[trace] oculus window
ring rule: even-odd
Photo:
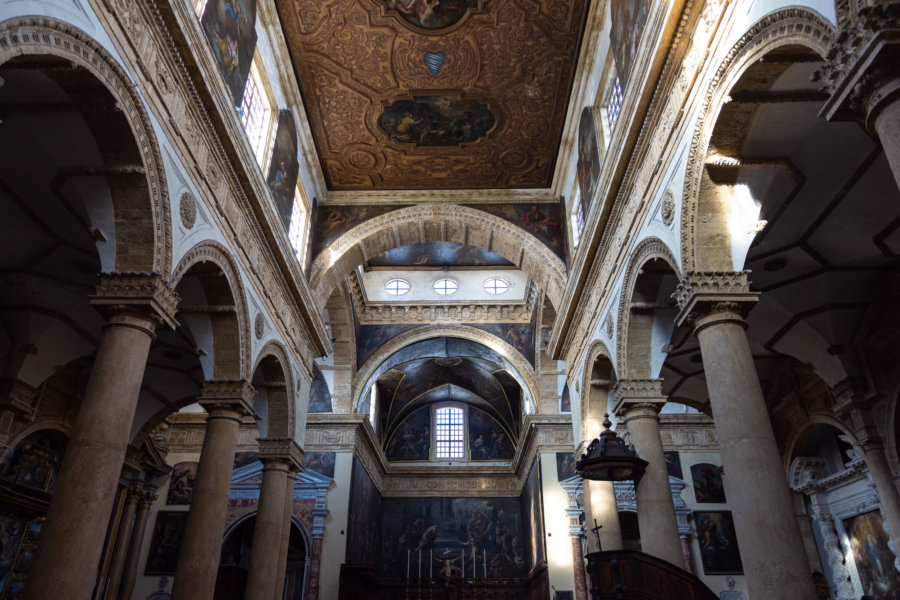
[[[409,282],[403,279],[391,279],[385,283],[384,288],[386,293],[392,296],[400,296],[405,294],[410,291],[410,286]]]
[[[458,282],[452,279],[443,278],[434,282],[433,287],[434,291],[438,294],[444,296],[454,294],[458,289]]]
[[[486,292],[493,295],[499,295],[508,291],[509,285],[506,281],[500,278],[489,278],[484,282],[483,287]]]

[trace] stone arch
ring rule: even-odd
[[[650,373],[635,373],[635,365],[628,365],[628,353],[636,342],[632,329],[631,308],[632,300],[639,277],[643,274],[645,265],[650,261],[663,260],[668,266],[676,277],[680,279],[678,265],[673,253],[663,241],[655,237],[650,237],[643,240],[634,248],[626,271],[619,305],[616,329],[616,371],[621,378],[650,377]],[[649,352],[651,348],[647,346],[641,350]]]
[[[149,117],[136,88],[125,71],[104,48],[87,34],[74,26],[46,17],[18,17],[0,24],[0,65],[21,56],[52,56],[64,59],[92,74],[115,100],[134,136],[135,150],[140,153],[147,194],[122,192],[112,194],[117,228],[115,270],[123,272],[148,272],[169,273],[172,260],[172,243],[168,189],[159,146]]]
[[[353,270],[367,260],[398,246],[431,241],[449,241],[476,246],[499,254],[529,274],[548,296],[555,307],[560,305],[566,281],[566,269],[564,263],[549,248],[523,229],[501,218],[473,208],[456,205],[426,204],[395,210],[371,219],[346,232],[317,257],[310,270],[310,284],[318,307],[324,307],[332,293]]]
[[[681,267],[684,272],[695,270],[708,270],[705,256],[698,256],[698,231],[702,226],[699,218],[702,175],[714,127],[730,90],[748,67],[773,49],[790,44],[804,45],[824,58],[834,41],[835,31],[819,14],[807,8],[792,7],[775,11],[754,24],[733,46],[709,83],[694,129],[689,150],[682,197],[681,240]]]
[[[291,365],[286,350],[278,341],[270,341],[260,351],[253,368],[253,376],[255,381],[257,373],[265,377],[266,382],[283,389],[283,393],[274,394],[270,392],[267,396],[267,430],[266,437],[273,438],[289,438],[293,435],[295,414],[294,403],[295,393]],[[258,391],[261,387],[254,381],[253,385]]]
[[[62,434],[71,440],[72,432],[72,425],[68,422],[57,419],[42,419],[29,425],[16,433],[16,435],[10,439],[8,445],[0,450],[0,464],[9,458],[9,453],[15,449],[18,445],[29,436],[40,431],[48,430],[57,432]]]
[[[596,425],[602,424],[603,413],[598,412],[597,398],[591,398],[595,387],[605,387],[607,393],[613,386],[616,376],[616,368],[611,355],[605,343],[596,339],[591,345],[586,355],[587,359],[584,365],[580,396],[581,406],[580,419],[582,444],[588,443],[603,430]],[[595,365],[602,360],[609,364],[608,383],[602,386],[594,386],[596,372]],[[598,388],[597,392],[602,393]]]
[[[785,450],[782,456],[784,470],[786,475],[789,476],[792,462],[795,457],[794,455],[800,442],[808,436],[812,430],[821,425],[828,425],[840,431],[856,442],[856,436],[841,421],[831,415],[823,413],[811,414],[808,419],[802,427],[796,428],[792,431],[790,436],[784,446]]]
[[[234,260],[229,251],[219,243],[212,241],[203,241],[186,253],[172,274],[172,287],[177,287],[193,268],[210,263],[216,267],[219,274],[226,279],[227,289],[220,286],[207,287],[204,291],[213,295],[212,301],[232,302],[234,319],[225,317],[230,311],[220,312],[220,308],[210,307],[209,311],[197,311],[207,313],[215,323],[213,327],[214,356],[212,374],[212,379],[248,379],[252,374],[249,363],[251,334],[248,307],[245,292],[240,273]],[[179,308],[180,313],[183,309],[183,301]]]
[[[393,338],[375,352],[357,372],[352,383],[352,411],[356,413],[364,388],[378,368],[387,358],[410,344],[435,337],[455,337],[480,343],[493,349],[510,362],[515,372],[511,374],[519,381],[528,397],[522,399],[530,404],[533,411],[539,389],[533,367],[515,348],[501,339],[476,327],[454,324],[436,324],[422,326],[405,332]]]

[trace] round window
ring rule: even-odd
[[[458,289],[458,283],[454,279],[443,278],[434,282],[433,289],[440,295],[449,295],[455,293]]]
[[[499,295],[505,293],[509,288],[509,284],[504,280],[500,278],[489,278],[483,283],[484,290],[488,293],[494,295]]]
[[[410,289],[410,285],[408,281],[401,279],[391,279],[385,283],[384,288],[387,294],[394,296],[400,296],[406,294]]]

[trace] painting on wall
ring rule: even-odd
[[[597,187],[601,165],[600,161],[598,137],[596,127],[595,119],[592,107],[585,107],[582,112],[581,118],[579,123],[577,173],[580,188],[583,213],[586,218]]]
[[[395,11],[404,20],[413,26],[429,30],[436,30],[449,27],[459,22],[469,9],[478,8],[479,0],[382,0],[386,9]]]
[[[410,578],[424,577],[460,577],[464,571],[467,577],[490,578],[521,577],[527,573],[527,559],[523,542],[523,517],[520,504],[516,498],[385,498],[384,503],[384,520],[382,524],[383,543],[379,572],[383,577],[405,578],[408,571]]]
[[[381,530],[380,525],[382,518],[382,497],[360,460],[354,456],[351,479],[351,486],[346,557],[347,563],[356,564],[375,564],[381,543],[380,534]]]
[[[535,351],[534,328],[533,324],[523,323],[474,323],[473,326],[488,332],[496,336],[509,344],[533,365],[535,360]]]
[[[279,112],[277,127],[271,160],[267,177],[267,183],[272,194],[276,208],[285,231],[289,231],[296,185],[299,172],[299,166],[297,158],[297,132],[294,118],[291,110],[284,109]]]
[[[182,542],[188,515],[188,511],[159,511],[150,544],[144,575],[174,575],[176,570],[178,553]]]
[[[370,357],[382,346],[393,338],[402,333],[419,326],[415,324],[390,324],[386,325],[360,325],[359,332],[357,338],[357,367],[361,368]]]
[[[67,440],[63,434],[56,431],[44,430],[33,433],[18,443],[15,449],[10,453],[0,469],[0,479],[19,486],[42,492],[52,492],[55,485],[56,477],[66,448]]]
[[[396,206],[392,205],[374,206],[332,205],[321,205],[316,208],[314,234],[312,238],[314,242],[312,256],[316,256],[344,233],[366,221],[391,211],[407,207],[407,205]]]
[[[29,522],[18,517],[0,514],[0,598],[19,598],[23,592],[25,579],[30,566],[40,529],[40,521]]]
[[[721,467],[708,463],[699,463],[691,466],[692,481],[697,503],[725,503],[726,499],[725,492],[722,480],[722,472]]]
[[[574,452],[556,452],[557,471],[558,481],[563,481],[572,477],[577,474],[575,465],[576,461]]]
[[[427,461],[430,457],[430,436],[431,414],[429,405],[417,410],[405,418],[399,427],[395,429],[385,445],[385,455],[388,461]]]
[[[680,459],[680,455],[678,451],[665,451],[664,454],[666,465],[668,475],[680,479],[684,480]]]
[[[253,59],[257,39],[255,27],[256,17],[256,0],[208,0],[201,19],[201,24],[218,66],[232,97],[235,106],[240,106]]]
[[[233,465],[233,469],[237,469],[246,466],[255,462],[258,460],[258,453],[254,451],[248,452],[236,452],[235,455]]]
[[[306,452],[303,457],[303,466],[305,471],[312,471],[333,479],[335,470],[335,452]]]
[[[504,219],[524,229],[543,243],[561,259],[565,262],[565,229],[562,216],[560,203],[547,203],[545,204],[509,204],[473,205],[472,208],[479,209]]]
[[[560,405],[559,410],[563,413],[571,413],[571,403],[570,392],[567,384],[564,384],[560,399]]]
[[[368,267],[398,268],[407,267],[421,267],[425,268],[440,267],[510,267],[515,265],[502,256],[479,247],[452,242],[440,241],[432,241],[412,244],[392,249],[368,261]]]
[[[470,406],[468,412],[468,436],[470,461],[512,460],[515,453],[515,447],[509,436],[495,419],[485,412]]]
[[[611,4],[611,46],[621,87],[624,90],[628,81],[650,11],[651,0],[618,0]]]
[[[193,489],[196,479],[198,464],[196,461],[184,461],[174,465],[170,480],[170,484],[168,492],[166,505],[189,505],[191,502]]]
[[[884,529],[883,519],[877,510],[852,517],[843,521],[844,528],[847,534],[853,557],[864,593],[876,600],[886,600],[900,597],[900,574],[893,568],[894,556],[888,545],[889,539]]]
[[[694,515],[697,531],[697,535],[704,571],[708,575],[738,575],[743,574],[743,570],[731,512],[727,511],[695,511]]]
[[[310,397],[308,407],[308,413],[329,413],[333,411],[332,400],[326,380],[317,365],[313,365],[313,378],[310,389]]]
[[[378,124],[390,140],[403,143],[411,143],[417,146],[452,146],[474,141],[486,135],[494,126],[496,119],[486,104],[475,99],[444,95],[429,95],[427,96],[416,96],[411,100],[399,100],[389,105],[379,117]]]
[[[539,457],[534,460],[520,497],[523,514],[525,533],[525,543],[529,545],[530,552],[528,568],[533,568],[535,564],[545,559],[543,508],[541,488],[540,463]]]

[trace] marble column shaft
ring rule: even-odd
[[[200,403],[208,412],[207,424],[182,545],[179,553],[172,595],[174,600],[208,600],[213,597],[220,558],[236,446],[242,416],[251,413],[252,386],[242,381],[205,381]]]
[[[91,597],[133,421],[150,347],[157,327],[165,323],[175,325],[172,316],[178,298],[158,275],[132,274],[101,276],[101,285],[91,302],[109,315],[61,467],[40,540],[23,593],[24,600],[69,599],[85,600]]]
[[[130,539],[133,532],[132,527],[138,503],[142,492],[139,487],[132,485],[128,490],[113,549],[111,564],[109,569],[110,577],[110,583],[105,596],[111,598],[117,598],[120,587]]]
[[[137,573],[139,558],[146,529],[150,508],[157,498],[154,492],[155,488],[144,489],[138,504],[121,582],[118,597],[108,596],[109,600],[131,600]]]

